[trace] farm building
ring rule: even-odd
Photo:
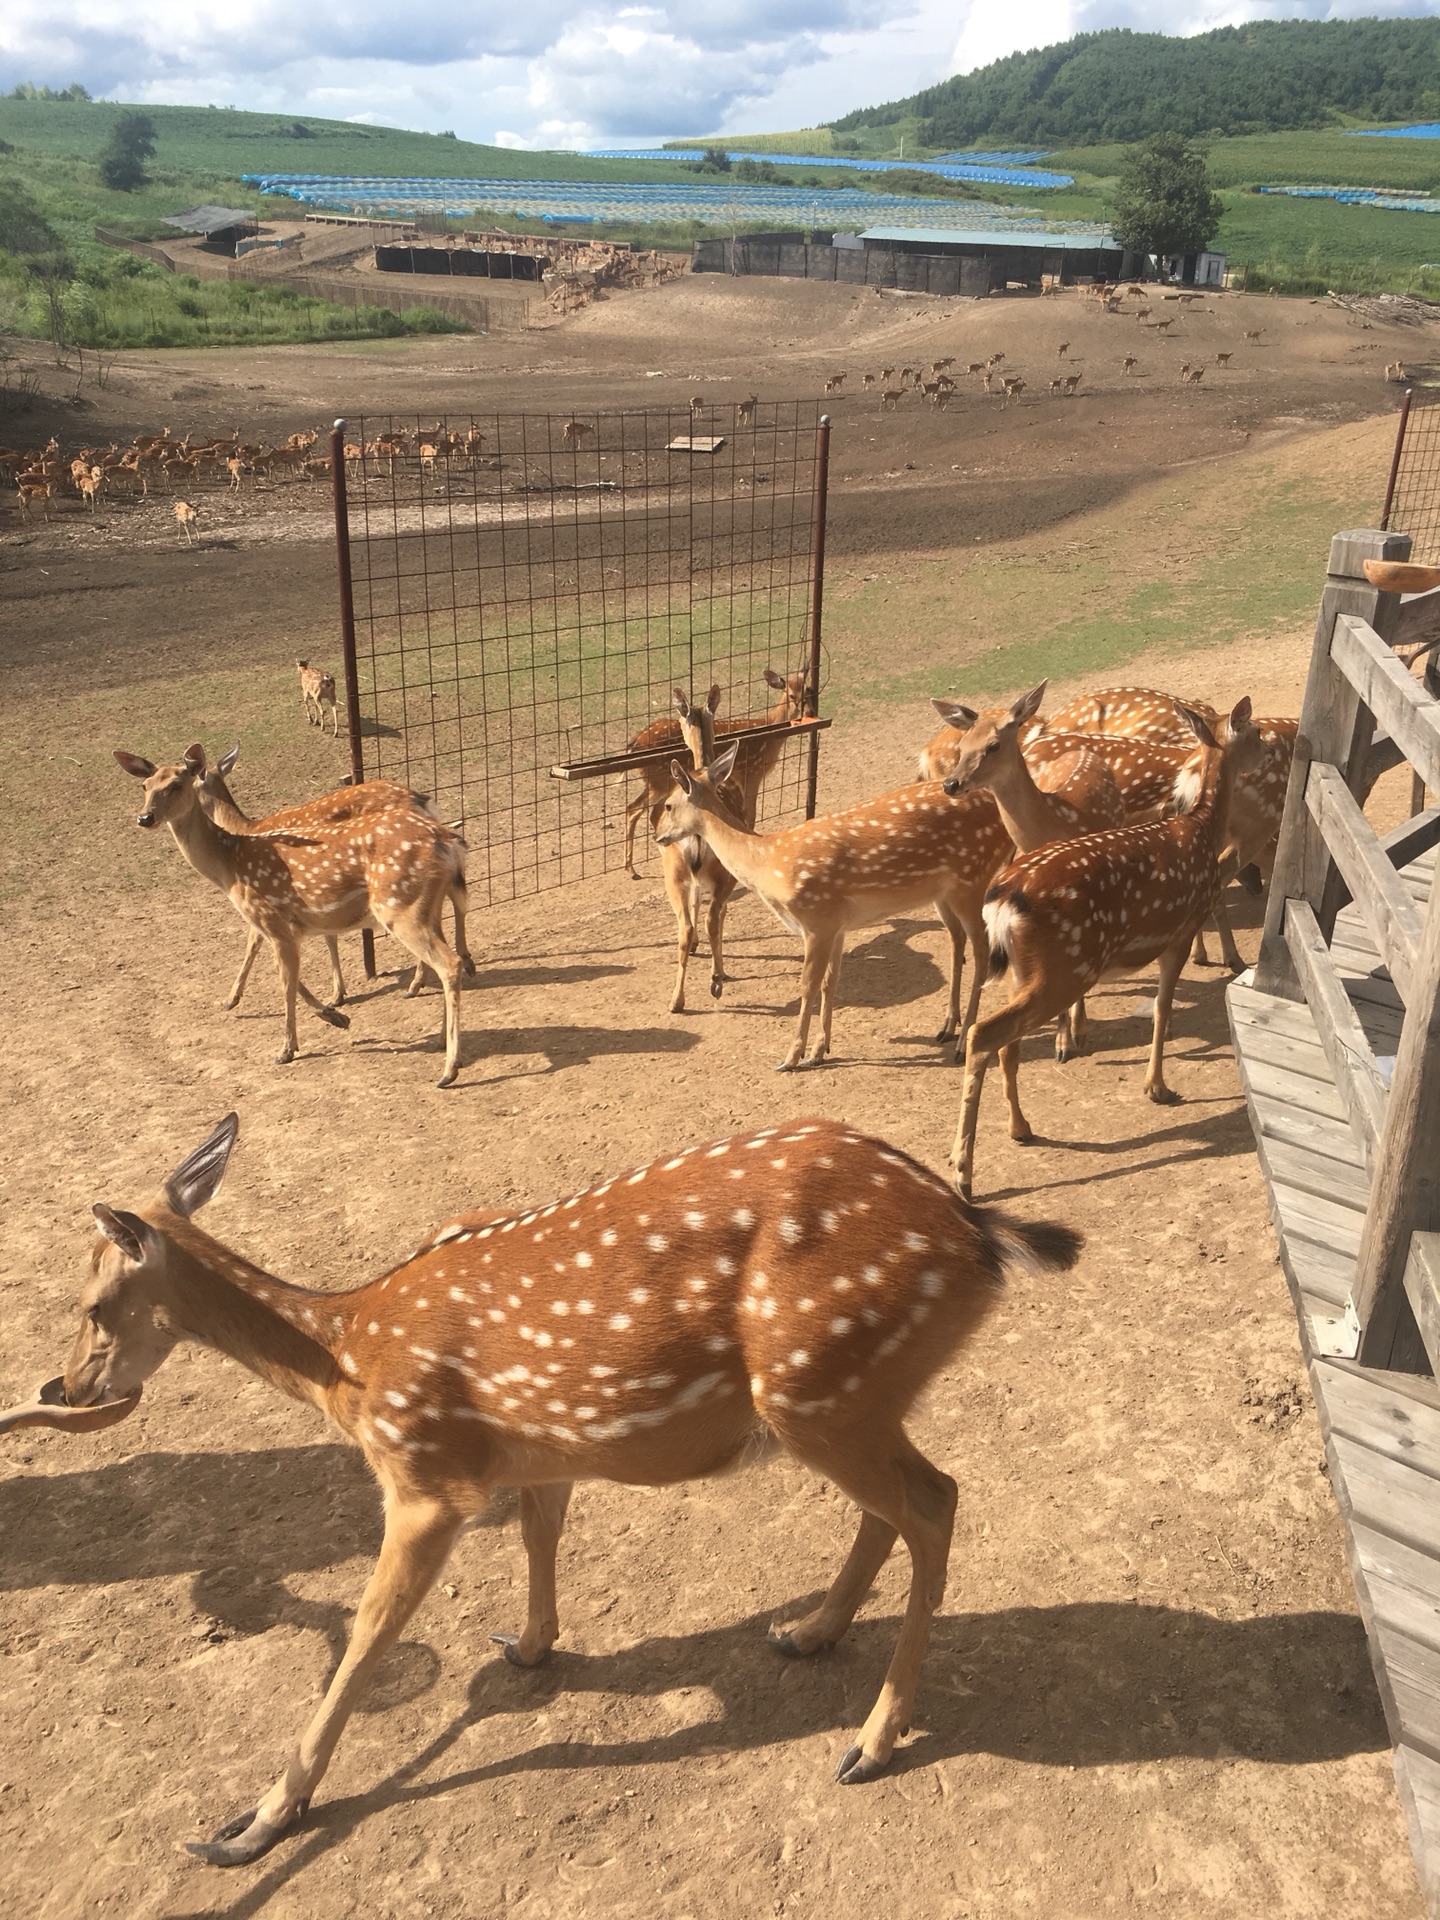
[[[251,211],[202,204],[178,215],[163,217],[163,223],[183,233],[203,235],[201,244],[206,250],[234,256],[240,241],[259,235],[259,222]]]
[[[549,263],[546,258],[532,253],[465,245],[380,244],[375,247],[375,265],[379,271],[435,275],[540,281]]]
[[[691,270],[803,277],[902,290],[978,297],[1014,284],[1038,287],[1047,279],[1064,283],[1118,278],[1124,258],[1122,250],[1102,232],[1059,233],[1037,228],[1011,231],[871,227],[859,233],[816,234],[808,243],[801,233],[754,234],[696,243]]]

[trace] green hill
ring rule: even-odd
[[[929,149],[1038,144],[1077,146],[1138,140],[1154,132],[1236,135],[1318,128],[1350,119],[1396,122],[1440,117],[1440,19],[1258,22],[1184,38],[1119,29],[1081,35],[1045,49],[1016,54],[893,103],[848,114],[829,123],[837,136],[913,122]]]

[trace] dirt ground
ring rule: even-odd
[[[256,1799],[327,1679],[378,1541],[378,1501],[357,1454],[231,1363],[195,1348],[176,1353],[126,1424],[93,1437],[21,1432],[0,1447],[0,1896],[32,1916],[554,1917],[944,1916],[1416,1916],[1422,1911],[1321,1448],[1226,1037],[1219,972],[1187,969],[1176,1001],[1169,1109],[1143,1100],[1146,978],[1099,992],[1089,1054],[1064,1068],[1030,1045],[1023,1078],[1037,1145],[1010,1144],[987,1098],[976,1173],[980,1196],[1081,1228],[1088,1250],[1071,1276],[1012,1280],[996,1313],[916,1412],[915,1439],[961,1486],[949,1591],[930,1646],[915,1729],[881,1782],[842,1791],[830,1774],[874,1695],[897,1630],[907,1568],[897,1557],[841,1647],[809,1663],[776,1660],[764,1629],[824,1587],[850,1539],[845,1502],[789,1464],[666,1492],[582,1486],[560,1551],[562,1641],[546,1668],[518,1674],[486,1639],[522,1617],[522,1546],[504,1501],[467,1535],[350,1728],[305,1827],[257,1866],[219,1875],[176,1850]],[[851,940],[829,1071],[775,1076],[795,1008],[796,944],[745,897],[731,911],[726,998],[668,1016],[673,933],[658,881],[609,878],[473,917],[461,1081],[438,1093],[438,998],[405,1001],[392,947],[368,986],[349,953],[352,1027],[341,1035],[302,1014],[300,1059],[278,1069],[278,991],[258,973],[239,1015],[219,1010],[243,941],[224,900],[134,820],[134,792],[109,755],[247,738],[241,798],[264,807],[333,785],[344,751],[301,725],[287,662],[305,638],[333,653],[333,563],[318,507],[304,537],[271,537],[283,509],[242,499],[214,543],[190,553],[137,509],[0,532],[4,933],[0,1404],[22,1398],[64,1360],[96,1201],[135,1206],[230,1106],[241,1113],[240,1149],[206,1225],[287,1279],[339,1288],[384,1268],[460,1207],[540,1202],[676,1146],[807,1112],[838,1116],[943,1166],[960,1080],[931,1043],[943,982],[938,928],[907,920]],[[90,400],[84,437],[125,438],[148,423],[271,434],[346,411],[593,407],[750,390],[812,393],[821,374],[898,355],[1007,351],[1037,369],[1067,336],[1098,392],[1005,410],[972,393],[948,415],[837,404],[832,651],[840,677],[875,644],[860,585],[961,618],[976,547],[1031,576],[1059,549],[1213,545],[1212,521],[1175,526],[1178,478],[1250,500],[1306,471],[1334,486],[1335,524],[1383,483],[1388,397],[1375,364],[1401,350],[1316,306],[1226,298],[1207,346],[1268,329],[1224,390],[1121,380],[1121,326],[1068,301],[941,304],[716,278],[608,303],[539,338],[392,343],[356,350],[138,357]],[[1276,713],[1297,712],[1322,554],[1307,599],[1244,631],[1140,653],[1119,677]],[[928,709],[910,699],[851,701],[824,747],[822,805],[908,779]],[[964,691],[949,624],[928,614],[912,646],[932,652],[938,690]],[[1253,957],[1260,903],[1236,895],[1241,950]]]

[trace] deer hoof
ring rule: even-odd
[[[836,1782],[844,1785],[863,1784],[876,1778],[885,1771],[889,1763],[888,1759],[881,1760],[865,1755],[860,1745],[852,1745],[841,1759],[835,1775]]]
[[[454,1084],[458,1076],[458,1068],[447,1068],[436,1082],[437,1088],[447,1088]]]
[[[335,1006],[323,1006],[318,1009],[318,1017],[328,1024],[340,1030],[348,1030],[351,1023],[349,1016],[340,1011]]]
[[[1165,1105],[1179,1104],[1180,1096],[1166,1086],[1162,1084],[1157,1087],[1145,1087],[1147,1097],[1156,1104]]]
[[[471,955],[467,954],[462,957],[462,967],[467,976],[474,977],[477,971],[476,964]]]
[[[491,1641],[501,1647],[505,1659],[512,1665],[522,1670],[529,1670],[542,1663],[546,1659],[549,1649],[544,1649],[532,1660],[526,1661],[519,1652],[519,1636],[511,1633],[492,1633],[490,1637]]]
[[[933,1036],[933,1043],[939,1045],[946,1044],[955,1038],[954,1029],[946,1026]]]
[[[711,980],[710,987],[710,991],[712,998],[719,1000],[723,994],[723,979],[716,977]]]
[[[260,1817],[258,1810],[252,1809],[226,1822],[208,1842],[186,1842],[186,1851],[209,1865],[225,1867],[247,1864],[261,1857],[271,1849],[281,1837],[300,1823],[308,1809],[308,1800],[301,1800],[291,1818],[280,1823]]]
[[[275,1064],[291,1064],[296,1057],[295,1049],[287,1046],[280,1051],[275,1057]]]
[[[817,1652],[830,1651],[834,1643],[829,1641],[818,1641],[812,1646],[805,1646],[796,1641],[791,1631],[773,1626],[768,1631],[768,1643],[776,1651],[788,1658],[806,1658]]]

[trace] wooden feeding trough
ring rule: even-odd
[[[1440,1916],[1440,1395],[1434,1378],[1440,1350],[1440,890],[1433,885],[1440,807],[1424,808],[1425,789],[1440,790],[1440,693],[1433,665],[1421,683],[1395,648],[1420,656],[1440,614],[1440,596],[1401,603],[1400,593],[1440,588],[1440,570],[1408,566],[1408,536],[1352,531],[1333,540],[1260,953],[1252,985],[1239,980],[1228,990],[1228,1014],[1283,1265],[1292,1293],[1370,1650],[1395,1750],[1395,1772],[1430,1913]],[[1405,760],[1415,772],[1413,817],[1383,836],[1372,830],[1362,808],[1376,777]]]

